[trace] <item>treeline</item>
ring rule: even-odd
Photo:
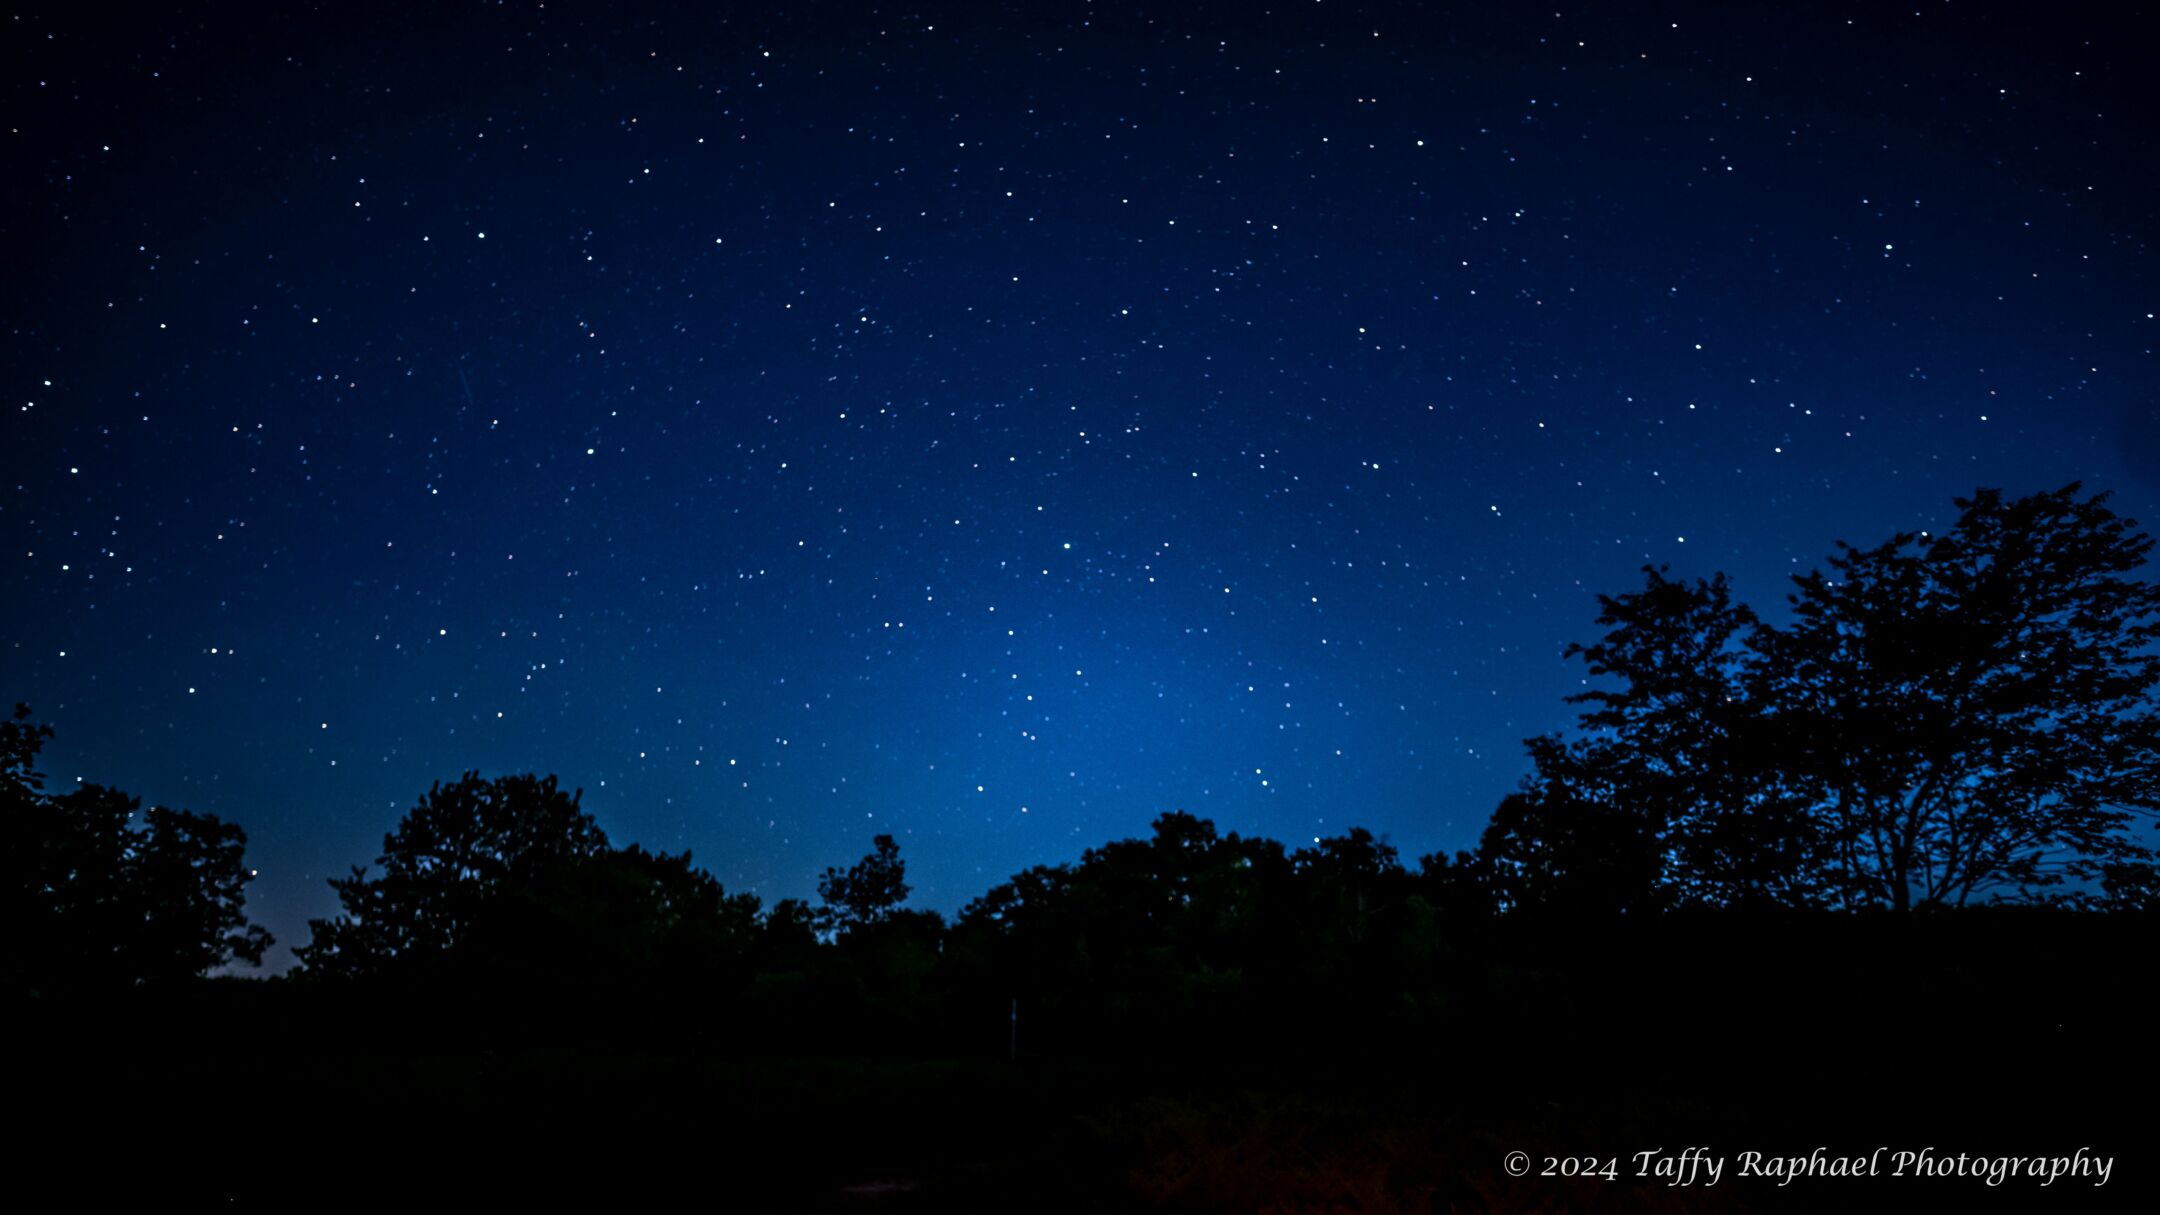
[[[1571,649],[1597,678],[1574,736],[1531,739],[1532,774],[1501,804],[1475,850],[1408,861],[1364,828],[1293,849],[1177,811],[1157,817],[1150,833],[1012,876],[951,918],[908,907],[905,861],[888,835],[855,865],[826,871],[813,902],[730,892],[685,855],[616,846],[554,777],[469,775],[429,790],[387,837],[374,864],[333,882],[342,912],[312,925],[289,985],[338,1000],[395,992],[620,1007],[805,1046],[892,1041],[1043,1046],[1224,1036],[1265,1008],[1270,1026],[1416,1026],[1513,981],[1508,944],[1531,932],[1612,946],[1643,923],[1691,923],[1727,942],[1741,923],[1760,940],[1851,941],[1921,913],[2003,903],[2085,913],[2149,911],[2160,888],[2140,823],[2160,806],[2160,590],[2133,578],[2153,541],[2076,486],[2019,499],[1978,492],[1946,534],[1903,533],[1870,550],[1843,546],[1824,571],[1797,578],[1786,623],[1770,623],[1733,599],[1724,577],[1685,583],[1652,568],[1642,589],[1602,600],[1601,639]],[[33,767],[47,732],[21,710],[0,728],[0,789],[21,948],[7,959],[9,987],[32,994],[165,984],[263,957],[269,938],[245,921],[243,833],[216,818],[138,804],[97,785],[49,795]]]

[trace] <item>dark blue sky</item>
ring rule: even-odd
[[[1128,834],[1171,807],[1295,843],[1365,823],[1412,853],[1467,846],[1523,768],[1521,738],[1567,725],[1581,672],[1559,656],[1646,561],[1730,574],[1759,606],[1832,547],[1942,522],[1974,486],[2113,488],[2127,514],[2160,519],[2160,416],[2154,412],[2156,109],[2138,85],[2156,30],[2130,6],[2008,10],[1912,4],[1431,10],[1342,4],[686,7],[512,3],[9,15],[4,28],[0,490],[0,699],[29,701],[59,732],[45,767],[245,824],[255,913],[289,945],[428,783],[470,769],[556,771],[618,841],[693,852],[730,887],[798,897],[883,831],[899,837],[921,903],[949,911],[1008,873]]]

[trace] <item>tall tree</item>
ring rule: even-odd
[[[47,794],[34,762],[51,730],[28,722],[28,707],[18,706],[13,720],[0,723],[0,852],[17,940],[5,964],[11,989],[40,991],[166,983],[198,977],[235,961],[258,965],[273,939],[246,918],[244,888],[254,874],[244,865],[245,832],[215,816],[156,806],[143,812],[139,798],[92,783],[56,797]]]
[[[822,903],[821,918],[825,928],[839,932],[879,924],[889,920],[903,905],[910,891],[897,844],[890,834],[875,835],[872,851],[846,870],[830,866],[817,884]]]
[[[1643,590],[1599,598],[1604,638],[1566,651],[1584,660],[1591,675],[1619,681],[1569,698],[1590,707],[1579,718],[1586,735],[1571,745],[1532,744],[1535,773],[1520,811],[1568,801],[1572,814],[1622,815],[1630,822],[1568,828],[1574,845],[1593,845],[1580,859],[1597,870],[1608,900],[1622,893],[1609,882],[1653,875],[1663,888],[1659,900],[1670,905],[1810,905],[1820,901],[1813,851],[1819,846],[1805,797],[1780,770],[1781,729],[1763,718],[1764,701],[1748,679],[1763,626],[1753,610],[1734,600],[1725,575],[1689,582],[1668,579],[1663,568],[1646,567]]]
[[[2154,543],[2106,505],[2106,494],[2083,498],[2076,484],[2012,501],[1992,489],[1958,501],[1961,515],[1948,534],[1902,533],[1869,550],[1842,546],[1828,571],[1798,577],[1792,626],[1760,632],[1748,682],[1763,711],[1792,741],[1787,770],[1809,793],[1828,856],[1823,878],[1847,905],[1919,906],[1964,903],[1976,896],[2090,898],[2096,879],[2133,874],[2151,858],[2130,827],[2160,807],[2160,648],[2160,588],[2134,579]]]
[[[1601,599],[1604,639],[1569,651],[1614,683],[1582,694],[1581,738],[1532,740],[1533,774],[1497,814],[1480,850],[1480,865],[1502,906],[1769,905],[1912,908],[1988,898],[2136,903],[2150,887],[2151,856],[2132,828],[2160,808],[2160,589],[2133,578],[2154,542],[2075,485],[2010,501],[1991,489],[1957,501],[1960,517],[1949,534],[1903,533],[1870,550],[1841,545],[1828,570],[1797,577],[1790,624],[1768,624],[1733,599],[1723,577],[1685,584],[1650,568],[1642,591]]]
[[[442,957],[464,942],[476,921],[505,890],[530,886],[558,866],[603,857],[610,848],[604,832],[580,807],[580,793],[561,791],[554,776],[514,775],[488,779],[472,771],[448,786],[438,782],[385,838],[377,877],[356,866],[348,877],[330,881],[343,907],[339,917],[311,922],[311,943],[294,950],[308,970],[320,974],[359,975]]]

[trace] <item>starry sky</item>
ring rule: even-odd
[[[1411,854],[1467,846],[1524,768],[1521,739],[1568,725],[1583,674],[1561,654],[1647,561],[1693,576],[1724,569],[1762,607],[1834,545],[1942,523],[1976,485],[2026,492],[2082,479],[2136,518],[2160,519],[2160,413],[2154,412],[2156,107],[2137,82],[2157,31],[2133,6],[1901,4],[1424,7],[1341,3],[673,6],[461,3],[44,8],[4,18],[0,311],[0,701],[28,700],[58,731],[45,770],[238,820],[249,830],[253,914],[291,945],[420,792],[465,770],[559,772],[616,840],[693,853],[731,888],[792,897],[890,831],[924,905],[948,911],[1024,865],[1065,860],[1176,807],[1293,843],[1367,824]]]

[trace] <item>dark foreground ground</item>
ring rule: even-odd
[[[964,994],[933,1006],[949,1021],[980,1013],[981,1043],[923,1029],[915,1050],[841,1014],[773,1020],[716,1009],[648,1009],[629,994],[469,999],[228,981],[165,996],[32,1004],[13,1035],[14,1189],[36,1202],[268,1206],[675,1205],[718,1211],[842,1212],[1065,1211],[1474,1212],[1480,1211],[2160,1210],[2151,921],[2050,919],[1971,930],[1715,928],[1519,934],[1464,952],[1444,1000],[1313,1001],[1293,1009],[1226,1002],[1147,1025],[1029,1024],[1019,1060],[1005,1059],[1004,1009],[966,1009]],[[2109,1181],[1892,1176],[1897,1154],[2065,1156],[2112,1158]],[[1819,1146],[1836,1155],[1883,1153],[1877,1177],[1739,1178],[1741,1152],[1803,1157]],[[1718,1181],[1638,1176],[1645,1150],[1676,1158],[1693,1146],[1723,1164]],[[1541,1177],[1565,1159],[1617,1178]],[[1527,1153],[1530,1176],[1509,1175],[1508,1153]]]

